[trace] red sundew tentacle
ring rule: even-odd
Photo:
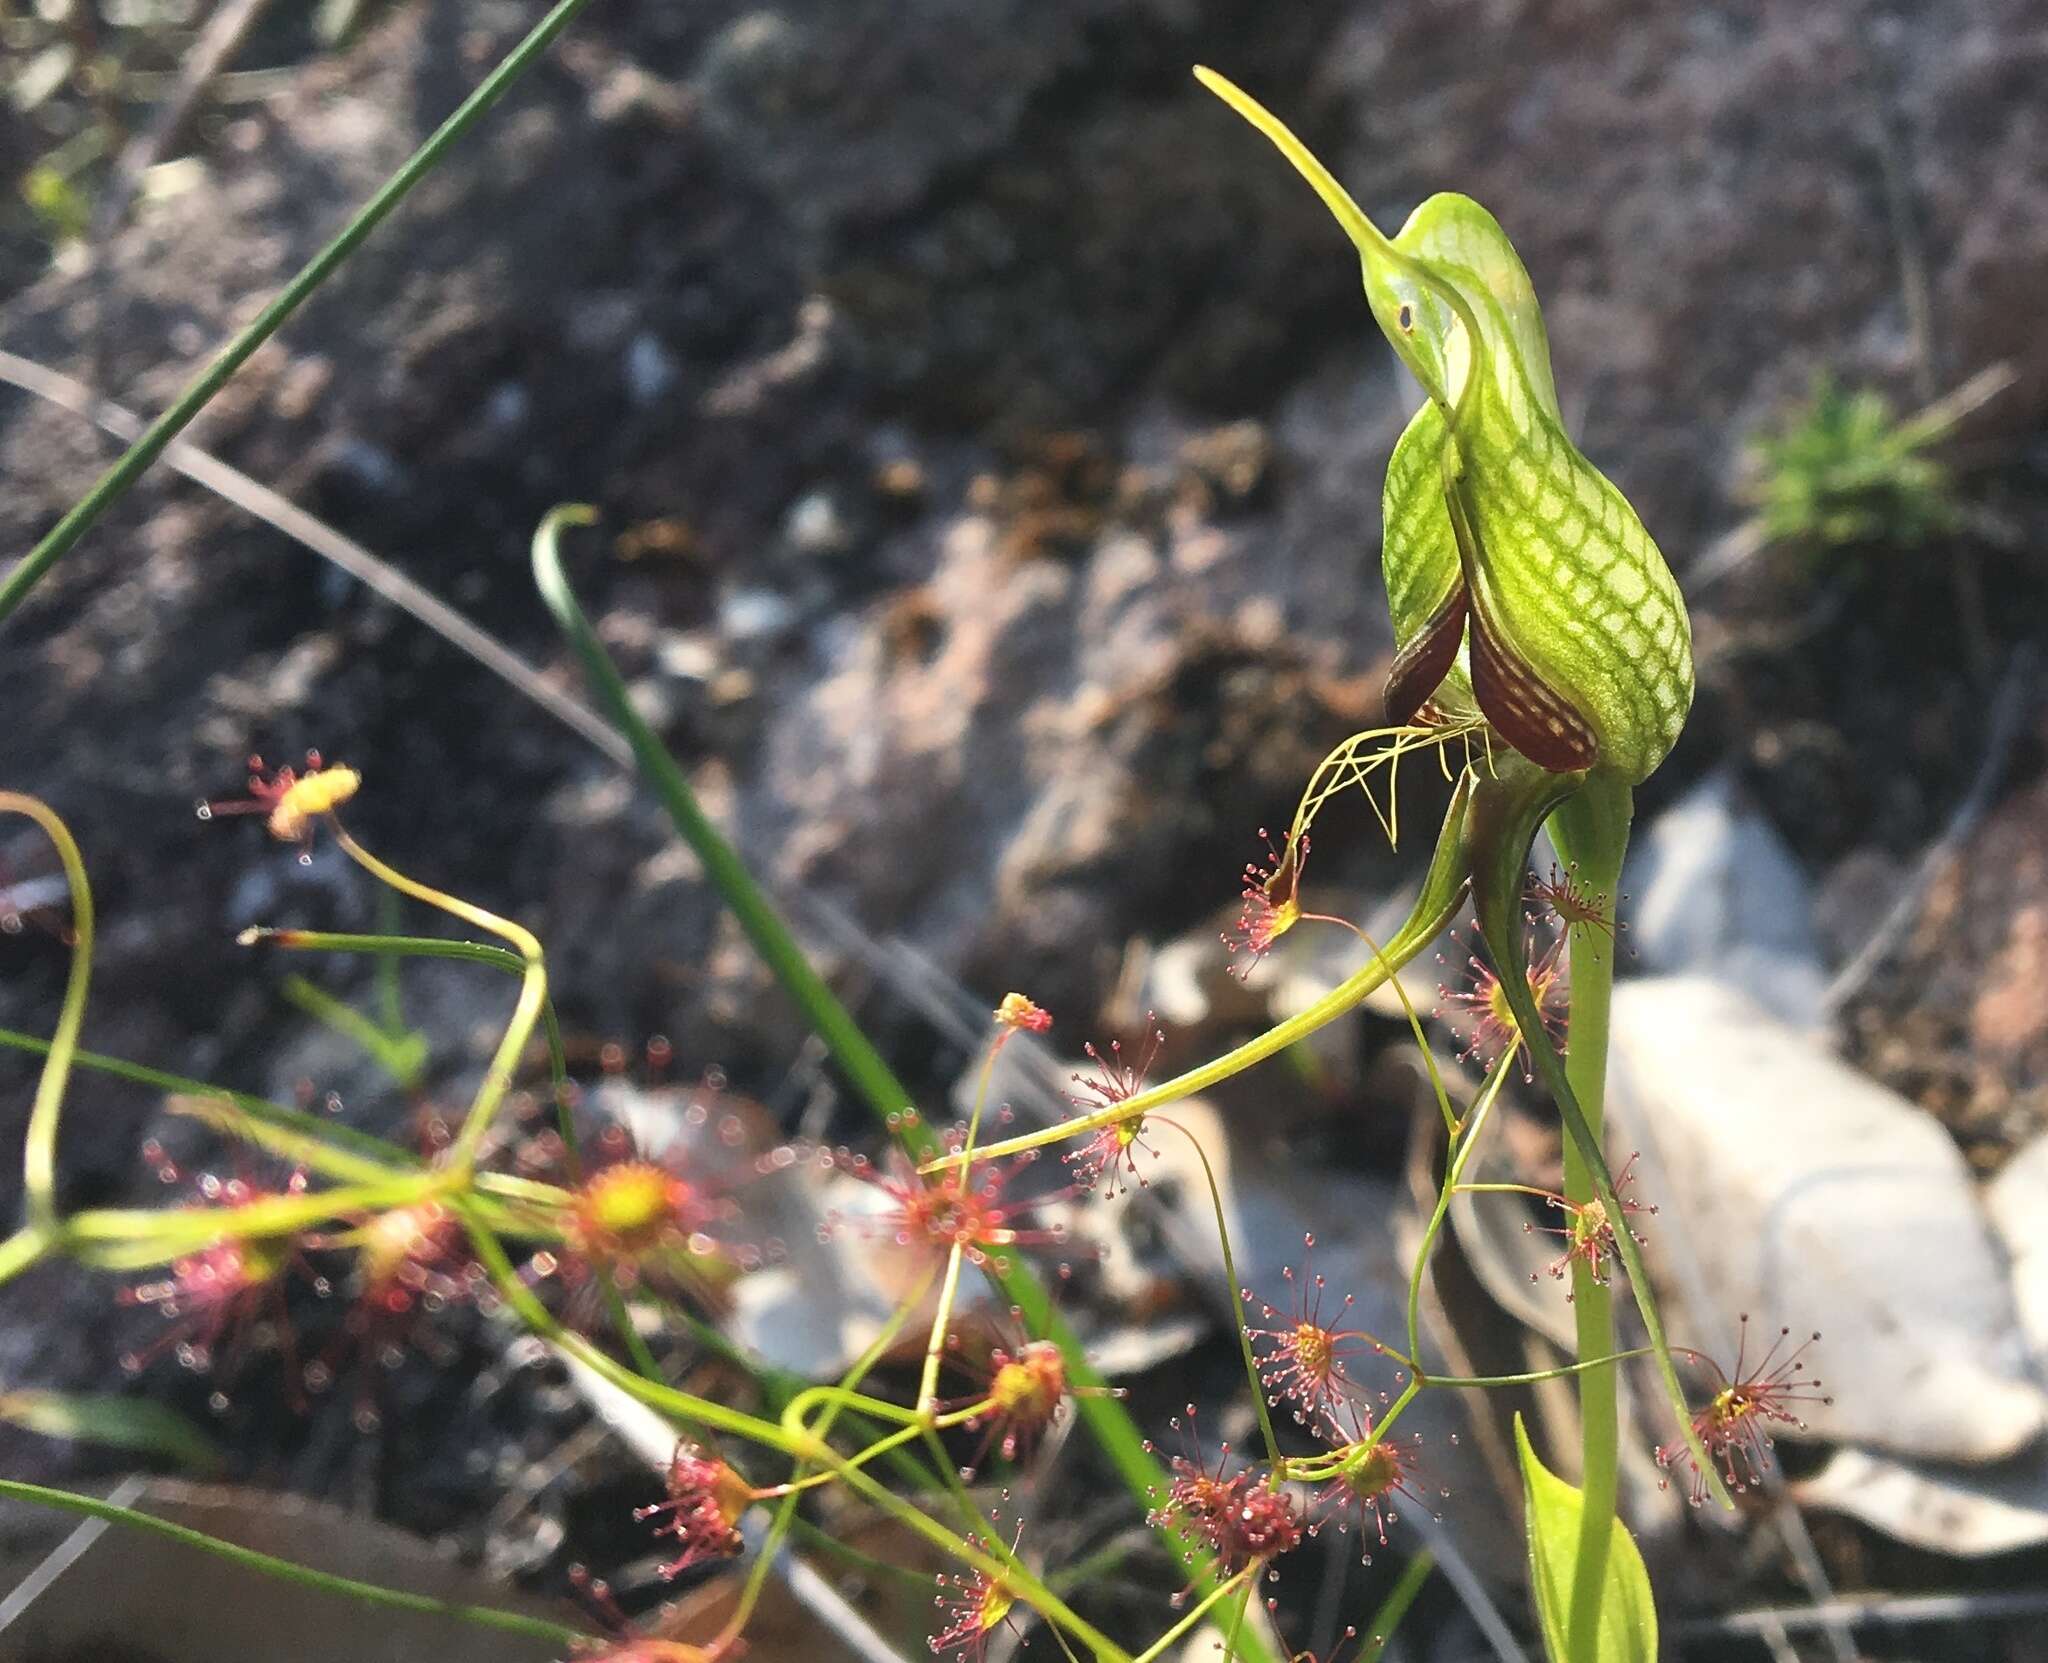
[[[217,1381],[234,1374],[250,1345],[274,1340],[283,1362],[286,1394],[294,1409],[305,1409],[297,1352],[286,1305],[286,1285],[296,1276],[324,1296],[328,1285],[308,1264],[298,1238],[289,1235],[244,1237],[225,1230],[219,1239],[173,1260],[164,1275],[121,1290],[116,1299],[125,1306],[150,1306],[163,1317],[168,1327],[153,1343],[120,1356],[121,1367],[135,1373],[170,1351],[187,1370],[214,1373]],[[219,1209],[224,1218],[238,1209],[282,1196],[305,1193],[309,1177],[296,1169],[279,1189],[266,1189],[245,1178],[203,1173],[190,1186],[203,1205]],[[165,1183],[177,1183],[183,1175],[154,1139],[144,1145],[143,1155]],[[226,1409],[226,1392],[215,1391],[214,1408]]]
[[[1338,1326],[1354,1302],[1353,1295],[1344,1295],[1331,1318],[1324,1318],[1325,1278],[1311,1269],[1314,1234],[1304,1234],[1305,1251],[1299,1276],[1291,1265],[1281,1272],[1293,1291],[1293,1309],[1286,1313],[1260,1300],[1259,1309],[1271,1328],[1246,1328],[1247,1336],[1262,1345],[1260,1380],[1274,1406],[1292,1400],[1298,1424],[1336,1427],[1336,1410],[1352,1383],[1345,1366],[1347,1348],[1380,1349],[1367,1335]],[[1240,1296],[1249,1305],[1254,1297],[1247,1288]]]
[[[1225,1574],[1232,1574],[1254,1563],[1269,1561],[1297,1548],[1306,1532],[1292,1497],[1249,1468],[1228,1472],[1230,1444],[1220,1445],[1213,1470],[1202,1458],[1194,1426],[1196,1412],[1192,1403],[1169,1423],[1181,1440],[1184,1453],[1171,1457],[1169,1491],[1155,1506],[1147,1521],[1156,1526],[1178,1520],[1196,1533],[1215,1554]]]
[[[950,1657],[954,1663],[982,1663],[992,1633],[1009,1623],[1016,1597],[1000,1579],[978,1569],[970,1573],[939,1573],[935,1578],[935,1630],[927,1642],[933,1656]],[[988,1553],[992,1545],[984,1536],[969,1535],[968,1544]],[[1014,1557],[1021,1540],[1023,1525],[1020,1521],[1010,1549]]]
[[[1546,1268],[1554,1280],[1566,1280],[1573,1262],[1584,1262],[1594,1283],[1605,1286],[1616,1254],[1615,1224],[1598,1198],[1577,1204],[1553,1193],[1546,1198],[1548,1205],[1567,1214],[1567,1223],[1558,1227],[1525,1224],[1524,1229],[1557,1235],[1566,1241],[1566,1251]],[[1659,1208],[1626,1195],[1634,1183],[1633,1170],[1640,1153],[1636,1151],[1615,1175],[1615,1189],[1626,1218],[1657,1214]],[[1638,1245],[1647,1246],[1647,1238],[1630,1227],[1630,1234]],[[1539,1281],[1539,1273],[1531,1272],[1530,1282]],[[1576,1297],[1568,1288],[1567,1301]]]
[[[1465,1038],[1460,1059],[1489,1070],[1503,1056],[1518,1055],[1524,1080],[1533,1079],[1533,1060],[1496,971],[1475,953],[1468,957],[1465,985],[1456,990],[1440,983],[1437,1016]],[[1528,984],[1542,1017],[1546,1035],[1556,1049],[1564,1048],[1568,1029],[1567,974],[1562,936],[1541,953],[1535,953],[1533,931],[1528,944]]]
[[[1732,1378],[1709,1358],[1697,1358],[1713,1372],[1718,1387],[1707,1403],[1693,1414],[1692,1427],[1711,1460],[1717,1463],[1730,1490],[1740,1494],[1761,1484],[1770,1468],[1773,1424],[1804,1431],[1806,1424],[1796,1411],[1803,1404],[1832,1404],[1819,1379],[1806,1376],[1805,1352],[1822,1337],[1817,1331],[1780,1357],[1792,1333],[1782,1326],[1762,1358],[1751,1368],[1747,1363],[1748,1313],[1740,1316],[1738,1355]],[[1689,1499],[1695,1507],[1704,1504],[1708,1478],[1682,1442],[1657,1448],[1656,1462],[1667,1469],[1682,1455],[1690,1468]]]
[[[248,798],[198,804],[197,814],[203,819],[242,814],[264,814],[271,834],[281,841],[299,844],[301,864],[308,864],[315,822],[354,797],[362,784],[360,774],[344,765],[325,765],[318,750],[308,750],[303,774],[287,766],[268,772],[260,756],[249,758]]]
[[[680,1549],[657,1573],[669,1580],[701,1562],[738,1557],[746,1544],[738,1526],[756,1493],[732,1467],[686,1442],[676,1444],[666,1478],[668,1494],[664,1501],[634,1510],[635,1521],[659,1520],[655,1534],[672,1538]]]
[[[1425,1508],[1427,1481],[1419,1466],[1417,1452],[1421,1444],[1420,1433],[1401,1438],[1375,1434],[1371,1410],[1355,1403],[1347,1405],[1351,1416],[1350,1427],[1339,1433],[1339,1451],[1346,1463],[1316,1494],[1313,1505],[1325,1509],[1308,1527],[1312,1535],[1331,1523],[1341,1534],[1348,1531],[1354,1517],[1359,1528],[1362,1564],[1372,1564],[1370,1535],[1383,1548],[1389,1543],[1388,1527],[1398,1521],[1398,1498]],[[1448,1488],[1436,1487],[1437,1498],[1448,1498]]]
[[[1595,892],[1579,878],[1576,863],[1563,870],[1552,861],[1547,878],[1533,881],[1524,894],[1530,903],[1550,915],[1567,936],[1574,930],[1598,931],[1612,941],[1626,926],[1618,922],[1611,897]],[[1533,915],[1529,922],[1538,922]]]
[[[1244,980],[1284,934],[1301,920],[1300,886],[1311,847],[1307,835],[1290,840],[1284,852],[1274,846],[1270,834],[1262,827],[1258,835],[1267,842],[1268,858],[1265,864],[1246,863],[1242,877],[1242,908],[1235,930],[1221,937],[1233,959],[1232,973]]]
[[[355,1256],[350,1305],[333,1340],[305,1372],[308,1386],[318,1391],[334,1381],[354,1356],[358,1380],[352,1419],[360,1432],[373,1432],[382,1421],[377,1402],[382,1373],[398,1366],[407,1350],[424,1345],[425,1319],[450,1307],[489,1297],[485,1272],[468,1253],[466,1233],[453,1211],[431,1200],[363,1217],[344,1230],[308,1237],[306,1245],[317,1250],[348,1252]]]
[[[1103,1184],[1103,1199],[1114,1199],[1132,1186],[1145,1187],[1146,1180],[1137,1165],[1136,1154],[1141,1149],[1157,1158],[1157,1152],[1143,1141],[1144,1117],[1140,1115],[1104,1124],[1063,1157],[1082,1190]],[[1071,1077],[1077,1089],[1067,1095],[1082,1113],[1094,1114],[1128,1100],[1142,1091],[1166,1038],[1148,1010],[1144,1048],[1135,1063],[1126,1061],[1120,1042],[1111,1041],[1107,1057],[1091,1042],[1083,1050],[1097,1068],[1094,1078],[1077,1073]]]
[[[864,1217],[830,1214],[825,1229],[886,1234],[897,1246],[949,1251],[957,1245],[975,1264],[984,1264],[991,1249],[1064,1245],[1068,1235],[1063,1224],[1038,1226],[1022,1222],[1031,1210],[1078,1193],[1078,1184],[1021,1200],[1006,1199],[1005,1190],[1035,1159],[1035,1151],[1008,1162],[990,1161],[969,1169],[952,1166],[921,1176],[900,1151],[891,1150],[882,1169],[858,1155],[833,1156],[833,1163],[881,1192],[887,1203],[880,1213]]]

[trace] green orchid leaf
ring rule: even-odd
[[[222,1464],[221,1452],[211,1439],[184,1416],[161,1404],[117,1396],[67,1394],[49,1390],[21,1389],[0,1394],[0,1418],[47,1437],[104,1445],[158,1456],[181,1467],[200,1472],[217,1471]]]
[[[1651,1586],[1639,1548],[1620,1520],[1608,1520],[1602,1563],[1589,1560],[1599,1575],[1597,1622],[1582,1622],[1575,1636],[1572,1620],[1576,1579],[1581,1575],[1581,1539],[1585,1508],[1580,1491],[1546,1469],[1533,1450],[1520,1414],[1515,1417],[1516,1442],[1523,1479],[1529,1581],[1550,1663],[1654,1663],[1658,1653],[1657,1620]]]
[[[1554,773],[1602,768],[1633,784],[1647,777],[1671,750],[1690,707],[1694,684],[1689,624],[1677,585],[1655,544],[1622,494],[1580,454],[1562,428],[1542,318],[1526,270],[1493,215],[1467,197],[1442,193],[1423,202],[1394,239],[1383,235],[1330,173],[1271,112],[1220,76],[1198,69],[1200,79],[1270,139],[1314,188],[1358,249],[1367,300],[1382,331],[1441,413],[1440,423],[1411,422],[1389,472],[1387,567],[1399,654],[1387,692],[1390,716],[1405,721],[1434,698],[1455,707],[1468,685],[1479,709],[1507,744]],[[1442,520],[1428,505],[1431,453],[1440,477]],[[1447,531],[1457,577],[1445,560]]]

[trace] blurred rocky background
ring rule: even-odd
[[[1816,1585],[1910,1591],[2037,1584],[2048,1559],[2047,1245],[2048,762],[2048,440],[2048,22],[2029,0],[1635,6],[1603,0],[1254,4],[1247,0],[603,0],[207,412],[190,437],[391,561],[570,689],[575,679],[527,577],[531,528],[558,501],[600,504],[604,525],[571,543],[576,576],[638,699],[906,1075],[940,1103],[997,996],[1020,986],[1057,1013],[1062,1051],[1161,1012],[1173,1064],[1205,1054],[1332,969],[1307,948],[1242,991],[1220,975],[1240,870],[1332,744],[1375,721],[1390,644],[1376,568],[1380,477],[1416,395],[1370,322],[1344,241],[1300,181],[1187,74],[1213,63],[1289,119],[1386,226],[1437,188],[1477,196],[1514,237],[1543,299],[1565,413],[1583,448],[1633,499],[1692,596],[1701,692],[1686,740],[1643,795],[1631,918],[1643,989],[1618,1006],[1627,1135],[1662,1147],[1672,1287],[1718,1346],[1751,1296],[1760,1318],[1893,1340],[1847,1371],[1925,1386],[1838,1422],[1801,1464],[1819,1544],[1718,1545],[1758,1601]],[[288,973],[366,1001],[367,966],[278,963],[233,946],[249,923],[376,928],[371,886],[329,848],[303,868],[247,825],[199,823],[193,802],[239,794],[246,757],[323,749],[366,775],[350,824],[387,858],[537,929],[579,1054],[667,1035],[687,1077],[714,1066],[786,1131],[859,1127],[656,808],[595,750],[363,585],[160,468],[34,593],[0,651],[0,778],[52,800],[81,838],[103,917],[88,1044],[283,1099],[306,1087],[386,1126],[405,1111],[357,1054],[285,996]],[[45,0],[0,11],[0,346],[153,413],[394,168],[538,13],[501,0],[240,7],[213,75],[189,84],[212,7]],[[1243,1196],[1271,1197],[1255,1260],[1270,1276],[1330,1207],[1399,1202],[1429,1159],[1395,1022],[1371,1017],[1307,1073],[1261,1076],[1217,1105]],[[556,1448],[551,1387],[515,1390],[502,1369],[475,1389],[429,1379],[416,1423],[380,1452],[276,1414],[238,1439],[243,1471],[486,1545],[507,1450]],[[54,1272],[0,1293],[0,1385],[104,1386],[118,1375],[105,1286]],[[77,416],[0,391],[0,560],[45,532],[112,452]],[[165,1122],[149,1093],[81,1078],[65,1129],[69,1204],[154,1195],[136,1148]],[[1434,827],[1429,766],[1412,768],[1396,856],[1357,803],[1318,829],[1315,877],[1350,917],[1394,901]],[[31,833],[5,832],[0,882],[30,926],[0,938],[0,1022],[47,1033],[67,960],[34,916],[53,868]],[[407,972],[408,1010],[450,1091],[476,1067],[506,993],[469,972]],[[1546,1345],[1517,1251],[1465,1227],[1467,1323]],[[1857,1633],[1882,1656],[2043,1657],[2024,1621]],[[603,1474],[552,1499],[541,1561],[627,1483]],[[1837,1185],[1842,1211],[1787,1217],[1848,1161],[1910,1175],[1896,1194]],[[74,1475],[107,1458],[7,1434],[6,1471]],[[0,1140],[17,1133],[33,1071],[0,1056]],[[1214,1325],[1187,1247],[1167,1310]],[[1644,1472],[1637,1503],[1669,1537],[1689,1528]],[[1516,1146],[1528,1174],[1552,1154],[1533,1113]],[[1695,1570],[1678,1597],[1711,1613],[1728,1595]]]

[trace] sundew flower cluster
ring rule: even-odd
[[[960,1281],[1025,1253],[1058,1257],[1069,1241],[1050,1204],[1129,1205],[1162,1138],[1187,1136],[1152,1079],[1169,1040],[1150,1018],[1135,1041],[1084,1042],[1088,1068],[1072,1073],[1070,1119],[1039,1132],[988,1139],[1009,1117],[985,1098],[996,1055],[1020,1036],[1044,1042],[1055,1018],[1020,992],[992,1008],[980,1101],[922,1160],[902,1151],[776,1149],[738,1180],[711,1177],[678,1149],[646,1148],[557,1079],[561,1126],[474,1139],[475,1120],[436,1114],[416,1156],[392,1149],[407,1192],[379,1204],[297,1129],[220,1110],[211,1119],[237,1135],[246,1165],[298,1153],[276,1178],[188,1176],[155,1145],[146,1153],[161,1177],[192,1196],[159,1220],[185,1244],[119,1296],[162,1324],[128,1356],[137,1371],[167,1358],[217,1377],[218,1401],[268,1353],[301,1406],[356,1371],[358,1426],[376,1427],[377,1376],[425,1349],[438,1316],[473,1306],[572,1342],[674,1408],[645,1317],[670,1310],[714,1323],[734,1282],[762,1265],[747,1224],[751,1185],[806,1166],[872,1190],[872,1204],[831,1215],[821,1228],[843,1243],[907,1250],[928,1267],[896,1325],[927,1324],[921,1389],[907,1402],[874,1395],[864,1374],[802,1394],[764,1438],[749,1425],[678,1436],[659,1499],[638,1509],[664,1579],[698,1575],[747,1558],[751,1518],[771,1533],[829,1489],[890,1510],[914,1506],[866,1475],[880,1448],[927,1441],[972,1484],[992,1468],[1029,1484],[1037,1451],[1078,1402],[1106,1393],[1064,1344],[1021,1324],[973,1362],[962,1351]],[[1428,1368],[1418,1332],[1384,1338],[1356,1322],[1353,1293],[1329,1284],[1310,1232],[1273,1302],[1242,1288],[1238,1329],[1263,1448],[1249,1461],[1224,1443],[1205,1451],[1194,1404],[1168,1419],[1173,1438],[1146,1515],[1155,1527],[1196,1541],[1211,1568],[1170,1602],[1201,1611],[1274,1583],[1291,1554],[1326,1529],[1355,1536],[1365,1564],[1391,1543],[1404,1511],[1456,1508],[1405,1413],[1422,1390],[1484,1387]],[[1507,1077],[1530,1078],[1535,1051],[1568,1052],[1569,956],[1587,939],[1610,943],[1599,903],[1556,873],[1523,892],[1524,977],[1543,1024],[1532,1047],[1492,965],[1472,951],[1467,984],[1436,1013],[1487,1082],[1465,1122],[1474,1137]],[[1793,1406],[1820,1399],[1799,1351],[1774,1346],[1752,1367],[1745,1346],[1727,1375],[1695,1355],[1714,1383],[1680,1438],[1656,1450],[1703,1502],[1714,1469],[1745,1491],[1767,1472],[1771,1429],[1799,1426]],[[938,1575],[933,1651],[973,1659],[1024,1610],[1059,1626],[1070,1614],[1025,1552],[1021,1528],[1003,1536],[979,1511],[953,1521],[966,1564]],[[1570,1299],[1582,1279],[1605,1288],[1619,1260],[1614,1220],[1646,1221],[1655,1209],[1631,1195],[1632,1161],[1616,1177],[1621,1209],[1522,1186],[1484,1186],[1541,1206],[1525,1227],[1559,1237],[1552,1275]],[[321,826],[353,857],[417,900],[438,894],[367,854],[339,821],[360,777],[315,767],[289,783],[252,786],[273,835],[300,847]],[[704,1638],[617,1638],[606,1657],[732,1655],[744,1627]],[[1288,871],[1290,925],[1319,919],[1301,905],[1301,862],[1277,854],[1257,891]],[[902,1428],[863,1450],[832,1434],[841,1415]],[[309,1309],[325,1336],[309,1346],[293,1328]],[[1035,1181],[1033,1162],[1051,1147],[1066,1164]],[[780,1479],[763,1464],[778,1454],[797,1461]],[[280,812],[310,786],[312,809]]]

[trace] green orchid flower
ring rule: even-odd
[[[1353,974],[1312,1004],[1226,1054],[1059,1124],[981,1147],[976,1159],[993,1159],[1087,1136],[1135,1137],[1147,1114],[1241,1072],[1354,1009],[1436,941],[1469,899],[1499,971],[1499,987],[1565,1127],[1566,1199],[1625,1216],[1600,1144],[1612,938],[1589,928],[1573,944],[1569,1057],[1550,1045],[1530,982],[1523,925],[1529,848],[1544,825],[1596,911],[1615,895],[1632,815],[1633,792],[1675,745],[1694,695],[1689,623],[1674,578],[1624,496],[1580,454],[1563,430],[1541,316],[1527,272],[1495,219],[1468,197],[1434,195],[1389,240],[1284,125],[1222,76],[1197,68],[1199,78],[1275,143],[1330,207],[1360,253],[1367,300],[1382,330],[1427,396],[1392,453],[1384,494],[1384,569],[1398,652],[1387,683],[1389,762],[1426,741],[1466,744],[1466,756],[1421,891],[1408,916]],[[1617,1424],[1612,1370],[1583,1374],[1584,1502],[1570,1624],[1596,1620],[1614,1522]],[[1634,1236],[1618,1230],[1615,1243],[1687,1446],[1719,1500],[1728,1500],[1698,1442]],[[1574,1306],[1582,1359],[1614,1352],[1610,1290],[1574,1266]],[[1294,905],[1301,817],[1268,886],[1268,901]],[[1359,761],[1352,740],[1333,754],[1337,775],[1362,782],[1375,764]],[[1312,780],[1304,808],[1333,789]]]
[[[1210,1068],[1231,1073],[1254,1047],[1290,1041],[1353,1004],[1433,941],[1469,895],[1517,1029],[1564,1122],[1566,1200],[1624,1217],[1601,1142],[1612,953],[1573,951],[1569,1057],[1550,1043],[1530,980],[1522,909],[1530,847],[1546,820],[1560,853],[1599,897],[1615,896],[1632,816],[1632,789],[1661,765],[1680,735],[1695,692],[1688,617],[1674,577],[1630,503],[1578,450],[1564,431],[1541,314],[1527,271],[1494,216],[1466,196],[1432,195],[1390,240],[1285,125],[1231,82],[1198,67],[1198,79],[1270,139],[1313,187],[1358,250],[1366,297],[1379,327],[1427,396],[1393,450],[1383,494],[1383,564],[1397,649],[1385,695],[1391,722],[1479,723],[1505,743],[1463,772],[1417,905],[1384,949],[1326,1001]],[[1601,1625],[1624,1605],[1653,1610],[1640,1559],[1615,1515],[1619,1431],[1617,1385],[1610,1369],[1580,1379],[1583,1488],[1542,1546],[1557,1580],[1544,1631],[1553,1661],[1610,1656]],[[1665,1388],[1697,1469],[1726,1501],[1694,1429],[1637,1244],[1625,1228],[1615,1240]],[[1612,1354],[1615,1330],[1609,1290],[1573,1266],[1577,1352],[1582,1359]]]
[[[1383,497],[1384,569],[1398,652],[1386,689],[1390,719],[1403,723],[1427,709],[1451,718],[1481,716],[1505,743],[1551,773],[1603,770],[1632,785],[1648,777],[1673,747],[1689,711],[1694,687],[1689,621],[1670,569],[1624,495],[1581,455],[1563,429],[1541,314],[1527,272],[1493,215],[1468,197],[1443,192],[1422,203],[1392,240],[1384,236],[1322,164],[1266,109],[1221,76],[1200,68],[1197,77],[1268,137],[1314,188],[1358,249],[1367,300],[1381,329],[1427,396],[1392,453]]]

